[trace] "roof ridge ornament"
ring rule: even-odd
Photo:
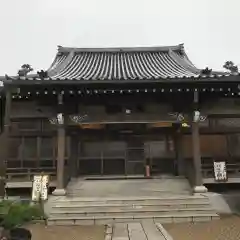
[[[182,56],[185,52],[185,50],[184,43],[183,43],[179,44],[180,51],[179,49],[179,51]]]
[[[210,76],[212,73],[212,69],[210,69],[207,67],[204,69],[202,69],[200,75],[203,76]]]
[[[38,71],[37,73],[39,77],[39,78],[43,80],[43,79],[48,78],[48,72],[46,71],[40,70],[42,71]]]
[[[63,47],[64,46],[58,45],[57,46],[58,51],[60,51]]]
[[[19,70],[18,71],[18,76],[21,77],[26,77],[28,73],[33,71],[34,70],[30,64],[23,64]]]
[[[239,74],[239,70],[237,65],[236,65],[231,61],[226,61],[224,65],[223,64],[223,68],[224,68],[230,72],[230,74],[234,75],[238,75]]]

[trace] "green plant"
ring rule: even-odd
[[[37,220],[44,219],[44,213],[42,207],[38,204],[31,205],[28,203],[14,202],[6,201],[2,201],[0,205],[0,212],[2,220],[1,223],[2,227],[6,229],[11,229],[15,227],[23,225],[25,223],[29,222],[33,220]]]

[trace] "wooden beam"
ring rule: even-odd
[[[154,123],[149,123],[147,124],[147,128],[157,128],[168,127],[172,127],[173,123],[171,122],[156,122]]]
[[[81,124],[78,126],[82,129],[104,129],[105,128],[105,124],[101,124],[94,123],[90,124]]]

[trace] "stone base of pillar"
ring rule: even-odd
[[[65,196],[66,194],[66,190],[64,189],[60,189],[56,188],[52,193],[52,195],[57,196]]]
[[[203,186],[195,186],[193,189],[193,193],[197,193],[196,194],[200,193],[204,193],[208,192],[208,190],[205,186],[201,185]]]

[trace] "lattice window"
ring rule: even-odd
[[[17,137],[15,138],[10,138],[9,141],[9,158],[19,159],[21,154],[22,144],[22,140],[19,136],[17,139]]]
[[[53,152],[54,145],[53,138],[49,137],[43,137],[42,139],[41,137],[40,153],[40,158],[53,158],[54,150]]]
[[[55,139],[51,137],[12,137],[10,139],[9,152],[9,156],[7,162],[8,168],[22,168],[55,167],[55,158],[54,154],[55,146]]]
[[[37,156],[37,138],[35,137],[28,137],[24,138],[23,154],[23,158],[36,158]]]

